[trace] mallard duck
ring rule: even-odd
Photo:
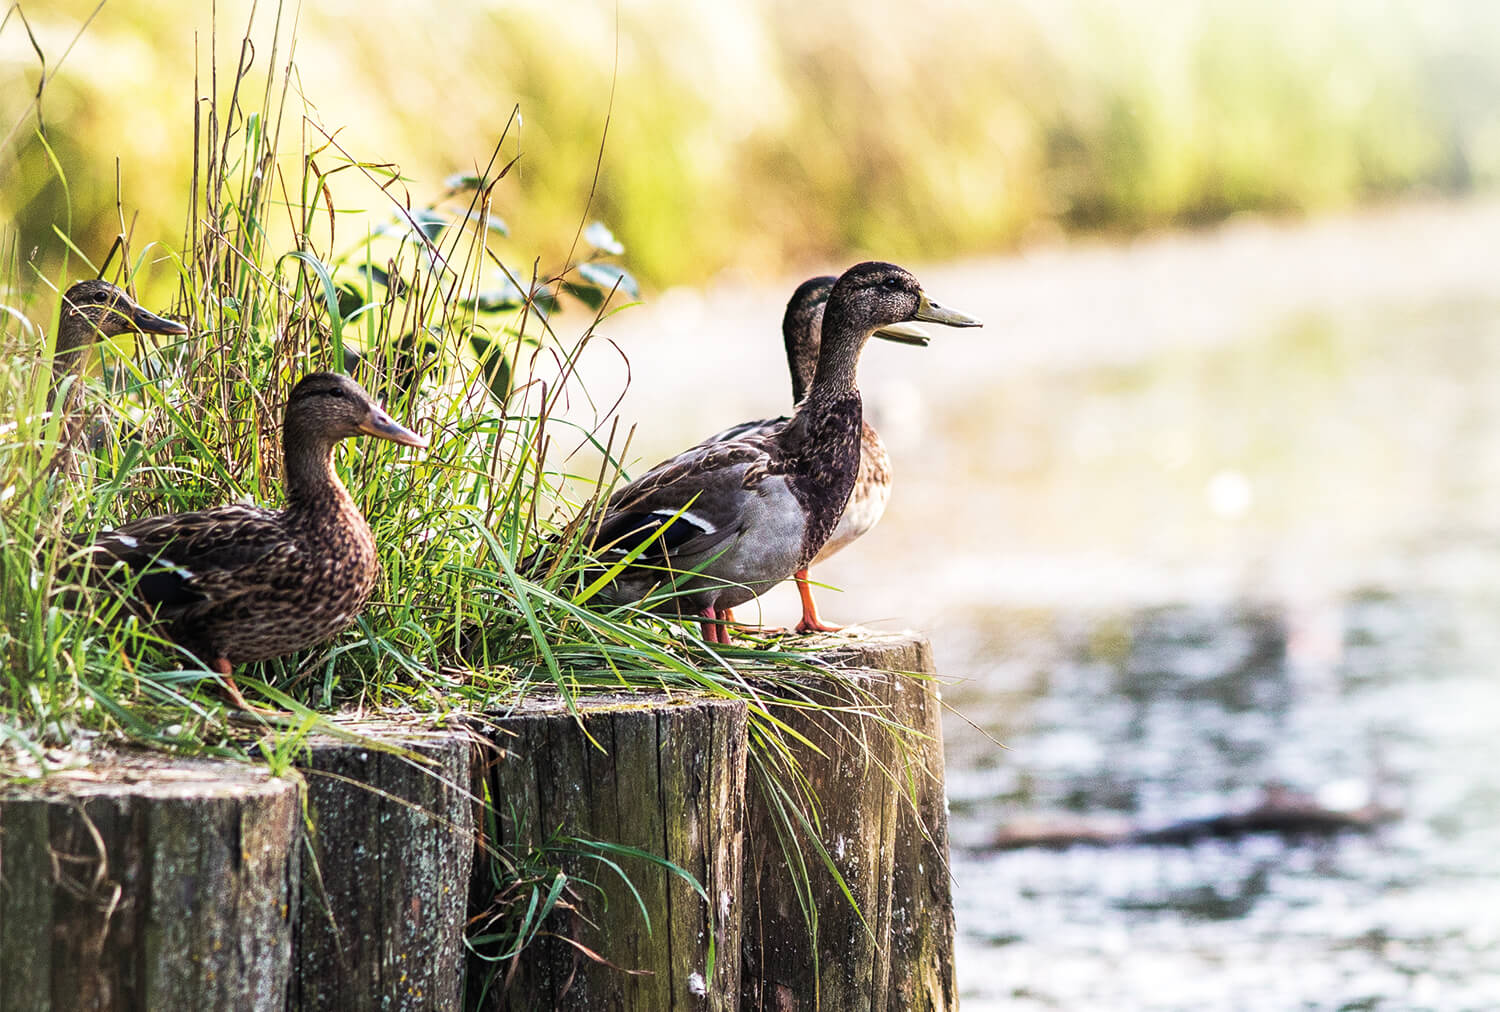
[[[830,290],[822,322],[822,341],[811,386],[786,423],[695,447],[663,462],[612,495],[588,534],[593,544],[615,558],[646,547],[599,596],[608,604],[637,602],[665,583],[674,582],[678,610],[699,617],[705,641],[728,643],[724,613],[810,565],[833,532],[854,487],[859,467],[862,415],[856,373],[860,352],[877,329],[906,321],[923,321],[963,327],[980,325],[979,321],[931,302],[910,272],[889,263],[867,262],[848,269]]]
[[[63,295],[52,363],[54,394],[68,376],[76,376],[82,372],[87,350],[100,336],[109,337],[130,333],[147,333],[167,335],[185,335],[188,331],[184,325],[149,312],[135,302],[121,289],[104,280],[84,280],[71,285]]]
[[[225,689],[237,705],[248,708],[230,677],[234,665],[272,658],[325,641],[347,626],[358,615],[375,587],[380,569],[371,530],[333,468],[333,450],[338,441],[364,433],[420,449],[428,441],[394,421],[356,382],[340,374],[321,372],[305,376],[290,393],[282,428],[287,508],[278,511],[240,504],[135,520],[100,534],[87,551],[95,582],[134,575],[134,583],[125,583],[133,611],[162,625],[165,635],[225,677]]]
[[[71,458],[74,446],[84,428],[84,421],[74,417],[82,392],[81,381],[88,350],[100,337],[111,337],[129,333],[147,333],[167,335],[183,335],[189,332],[184,325],[147,311],[116,286],[103,280],[83,280],[71,285],[63,295],[51,367],[50,408],[65,415],[59,438],[60,453],[52,466],[63,467]]]
[[[869,531],[881,519],[889,499],[892,481],[889,455],[876,430],[866,421],[862,421],[859,466],[853,491],[832,533],[811,564],[821,563]],[[789,300],[783,320],[783,336],[791,382],[794,404],[800,402],[813,381],[820,348],[822,320],[828,296],[837,278],[822,275],[803,282]],[[793,574],[802,603],[803,614],[795,628],[800,633],[836,631],[841,627],[827,624],[821,620],[809,583],[808,566]],[[767,432],[788,422],[788,416],[745,423],[710,437],[710,442]],[[876,330],[873,337],[925,347],[930,338],[906,323]]]

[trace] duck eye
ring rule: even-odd
[[[900,280],[894,277],[888,277],[882,281],[882,286],[886,291],[895,292],[901,290],[902,286]]]

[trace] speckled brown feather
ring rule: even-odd
[[[323,642],[345,628],[364,606],[378,582],[379,568],[372,532],[341,484],[334,500],[283,512],[238,505],[126,523],[95,542],[101,565],[119,561],[141,576],[132,602],[137,612],[161,622],[167,636],[205,660],[224,658],[234,665],[267,659]]]

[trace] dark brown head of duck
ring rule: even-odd
[[[74,445],[87,431],[83,420],[76,418],[81,389],[80,379],[89,347],[100,338],[130,333],[181,335],[189,332],[183,324],[153,314],[138,305],[123,291],[111,283],[100,280],[85,280],[73,284],[62,296],[54,353],[49,401],[53,409],[68,416],[61,431],[59,455],[54,459],[53,467],[66,469],[71,461]],[[102,439],[103,426],[90,435]],[[59,397],[66,384],[66,394]]]
[[[814,383],[809,393],[829,397],[856,390],[855,372],[862,344],[871,336],[889,337],[888,330],[899,325],[927,322],[954,327],[982,327],[980,320],[936,304],[924,293],[916,278],[903,268],[890,263],[871,261],[855,265],[845,272],[830,290],[821,324],[821,344]],[[925,338],[907,337],[911,343],[924,343]]]
[[[800,402],[813,382],[820,353],[822,324],[828,298],[837,278],[830,276],[819,276],[807,280],[797,288],[788,302],[783,321],[783,334],[792,386],[794,404]],[[876,330],[871,337],[922,347],[930,343],[929,335],[913,323],[895,323]]]

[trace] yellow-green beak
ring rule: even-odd
[[[366,434],[416,448],[424,448],[428,446],[428,439],[419,435],[396,422],[383,409],[372,405],[369,414],[358,426],[358,430]]]
[[[974,327],[983,326],[981,321],[960,312],[942,306],[930,300],[924,292],[920,297],[919,307],[913,317],[914,320],[941,324],[956,327]]]

